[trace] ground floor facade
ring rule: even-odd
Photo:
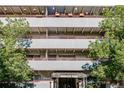
[[[124,82],[123,80],[116,82],[118,81],[103,81],[101,84],[93,80],[96,80],[94,79],[88,75],[89,74],[84,71],[80,71],[74,72],[76,71],[72,72],[74,71],[37,71],[35,76],[34,77],[32,82],[33,86],[31,87],[36,88],[92,88],[88,85],[95,85],[93,86],[92,87],[97,88],[113,88],[111,87],[118,88],[116,87],[123,88],[124,86]],[[114,83],[111,83],[112,82]]]
[[[87,75],[82,72],[67,72],[69,71],[63,72],[54,72],[46,71],[42,72],[44,71],[39,72],[41,71],[37,72],[37,76],[36,74],[33,80],[34,87],[39,88],[84,88],[86,87],[87,79]]]

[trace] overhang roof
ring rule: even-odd
[[[52,78],[82,78],[87,77],[87,75],[83,73],[79,72],[75,73],[77,72],[56,72],[52,73]]]
[[[16,6],[12,5],[14,6],[10,5],[11,6],[5,5],[6,6],[0,5],[0,15],[17,15],[15,16],[19,15],[23,15],[23,16],[27,15],[31,15],[31,18],[34,14],[35,16],[35,17],[39,15],[44,15],[46,11],[47,8],[49,12],[53,11],[57,11],[61,13],[66,13],[64,12],[69,13],[79,13],[83,11],[83,12],[87,12],[90,14],[94,13],[92,14],[96,15],[97,15],[97,14],[102,12],[105,7],[110,7],[110,8],[113,6],[83,6],[83,5],[81,6],[41,6],[43,5],[39,6],[34,6],[36,5],[30,6],[23,6],[25,5],[21,6],[17,6],[16,4]],[[53,7],[56,9],[54,10],[52,10]]]

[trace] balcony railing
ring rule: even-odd
[[[100,22],[105,18],[83,18],[77,17],[79,18],[75,18],[69,17],[71,18],[66,18],[58,17],[60,18],[56,17],[55,18],[49,17],[41,18],[37,18],[31,17],[33,18],[29,17],[31,18],[28,17],[25,17],[25,18],[29,23],[30,27],[98,27],[99,23]],[[5,24],[6,22],[5,21],[5,17],[1,17],[0,20],[4,22]],[[18,18],[20,17],[15,17]]]
[[[92,42],[93,42],[97,39],[34,39],[30,40],[33,42],[31,43],[30,47],[27,48],[32,48],[39,49],[37,48],[44,49],[58,49],[59,47],[59,49],[63,48],[72,49],[70,48],[75,49],[83,49],[88,48],[88,47],[91,41]]]
[[[39,39],[91,39],[102,38],[102,36],[94,36],[96,35],[92,36],[83,36],[69,35],[52,35],[48,36],[42,35],[32,35],[34,34],[26,36],[26,38]]]
[[[69,58],[47,58],[43,57],[41,58],[37,58],[33,57],[35,58],[27,58],[27,60],[42,60],[40,61],[46,60],[50,61],[51,60],[57,60],[55,61],[59,60],[57,61],[64,60],[70,60],[74,61],[83,60],[94,60],[91,58],[85,58],[87,57],[81,58],[74,58],[76,57],[72,58],[67,57]]]
[[[64,70],[69,71],[80,71],[84,70],[83,67],[84,65],[89,64],[94,64],[92,63],[96,61],[91,60],[84,60],[80,61],[80,60],[75,61],[74,59],[73,61],[71,60],[66,61],[68,60],[29,60],[29,66],[34,70],[43,71],[47,70],[48,71],[66,71]]]
[[[48,15],[34,14],[31,15],[27,14],[29,15],[24,14],[26,15],[22,14],[24,15],[18,14],[17,13],[16,17],[31,17],[38,18],[51,17],[59,17],[68,18],[69,16],[68,15],[64,15],[64,14],[58,16],[54,15]],[[103,18],[103,16],[101,15],[88,15],[80,16],[80,14],[76,15],[74,15],[70,17],[76,18],[80,17],[85,18]],[[11,17],[15,17],[15,15],[11,14],[3,15],[5,14],[2,15],[1,13],[0,17],[4,17],[8,16]]]

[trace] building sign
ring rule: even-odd
[[[78,78],[78,76],[76,75],[60,75],[60,78]]]

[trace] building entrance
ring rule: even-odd
[[[76,79],[74,78],[59,78],[59,88],[76,88]]]
[[[54,72],[53,74],[52,72],[52,77],[54,81],[54,88],[78,88],[85,87],[86,83],[85,78],[86,80],[87,75],[83,73],[79,72]]]

